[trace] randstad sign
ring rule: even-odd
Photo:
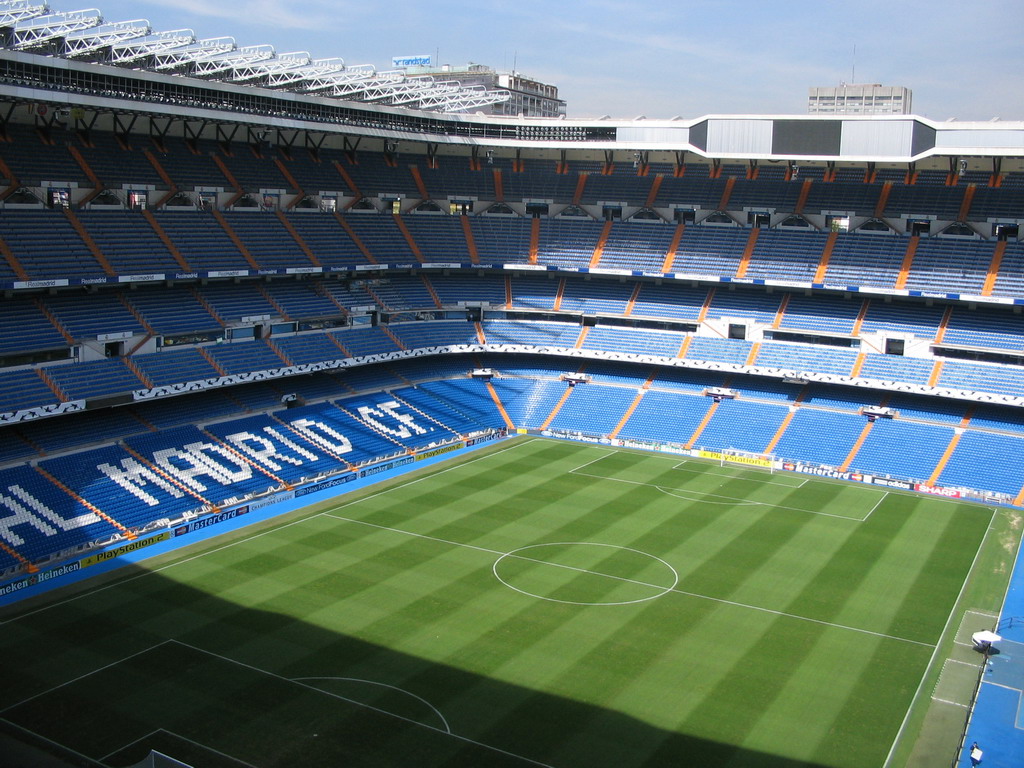
[[[427,55],[417,55],[398,57],[392,57],[392,67],[399,68],[418,67],[422,66],[425,67],[431,65],[431,57],[428,53]]]

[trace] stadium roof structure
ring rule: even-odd
[[[236,83],[243,83],[301,93],[316,93],[332,98],[411,107],[419,110],[456,113],[506,101],[511,97],[507,90],[462,85],[455,80],[440,82],[407,76],[402,70],[379,72],[371,65],[347,66],[342,58],[314,60],[308,53],[277,53],[271,45],[239,46],[232,37],[198,39],[192,30],[154,31],[147,20],[106,22],[98,9],[53,12],[46,3],[29,0],[0,0],[0,45],[14,51],[29,52],[63,58]]]
[[[577,158],[611,161],[613,153],[627,152],[643,166],[655,159],[680,165],[698,158],[715,162],[766,162],[948,166],[952,173],[968,157],[995,173],[1024,166],[1024,122],[939,122],[913,115],[707,115],[693,118],[577,119],[498,116],[473,113],[473,109],[508,98],[508,92],[408,76],[402,70],[380,71],[369,65],[349,65],[341,58],[314,59],[307,51],[278,53],[269,45],[241,46],[231,37],[198,39],[190,29],[154,31],[145,20],[105,22],[97,9],[57,13],[38,0],[0,0],[0,124],[13,119],[18,105],[29,105],[37,124],[83,129],[99,126],[116,131],[146,130],[155,135],[221,136],[225,127],[290,145],[297,140],[315,147],[330,139],[352,149],[364,139],[394,147],[401,141],[425,146],[428,155],[445,145],[464,154],[540,152],[545,156],[572,153]]]

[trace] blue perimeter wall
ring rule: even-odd
[[[457,453],[461,456],[506,438],[497,435],[484,437],[425,451],[415,456],[406,456],[384,461],[348,474],[331,477],[321,482],[256,499],[216,514],[211,514],[135,540],[120,542],[100,551],[89,552],[77,560],[69,560],[29,576],[20,576],[0,585],[0,607],[10,605],[22,600],[135,563],[275,517],[332,498],[450,459]]]
[[[1021,768],[1024,764],[1024,570],[1021,566],[1022,550],[1018,550],[1013,572],[1001,612],[997,631],[1007,642],[994,643],[999,653],[992,656],[987,664],[957,768],[971,766],[970,753],[972,744],[976,742],[984,755],[978,768]]]

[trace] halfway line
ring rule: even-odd
[[[536,559],[479,546],[457,542],[425,534],[421,534],[325,512],[318,516],[326,517],[413,537],[494,555],[512,557],[523,560],[603,577],[615,580],[663,590],[665,585],[658,585],[580,568]],[[668,591],[691,597],[817,624],[930,648],[935,648],[932,644],[841,624],[820,620],[786,612],[709,596],[674,588]]]

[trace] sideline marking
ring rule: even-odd
[[[278,674],[217,653],[200,648],[179,640],[169,640],[173,642],[196,651],[277,679],[297,685],[327,696],[353,704],[445,735],[458,740],[478,746],[545,768],[554,768],[549,765],[485,743],[457,734],[445,731],[436,727],[379,708],[362,702],[356,701],[340,695],[331,693],[311,685]]]
[[[426,706],[434,712],[444,725],[444,731],[450,735],[452,732],[450,726],[446,719],[440,711],[427,700],[408,690],[400,687],[377,681],[359,678],[326,676],[306,677],[296,677],[292,680],[299,682],[307,680],[330,680],[363,683],[386,688],[405,694],[417,700]]]
[[[626,605],[649,601],[671,592],[679,583],[679,575],[675,568],[662,559],[643,551],[628,547],[596,542],[552,542],[529,545],[511,550],[493,562],[492,571],[497,580],[514,591],[535,598],[559,603],[584,606],[615,605]],[[505,558],[518,559],[565,569],[572,571],[611,578],[627,583],[663,589],[660,593],[633,600],[619,601],[584,602],[564,600],[535,594],[518,588],[504,580],[498,573],[498,564]],[[617,577],[583,568],[524,556],[519,553],[529,549],[552,546],[563,546],[572,545],[597,546],[623,550],[643,555],[661,563],[673,573],[673,583],[666,587],[661,587],[625,577]]]
[[[939,654],[939,650],[943,637],[947,637],[957,608],[964,596],[969,578],[974,572],[981,553],[992,529],[996,514],[996,508],[992,508],[990,514],[990,520],[970,566],[966,571],[959,593],[953,602],[945,624],[937,639],[931,656],[923,672],[917,688],[911,699],[901,724],[894,737],[882,768],[890,766],[899,743],[902,738],[910,719],[911,714],[920,699],[928,676],[932,671]]]
[[[934,684],[932,693],[930,699],[969,709],[969,704],[954,701],[940,697],[936,695],[942,685],[942,680],[946,677],[947,669],[951,663],[959,664],[970,667],[975,671],[976,675],[980,675],[982,671],[982,667],[978,665],[968,663],[947,657]],[[958,687],[954,681],[953,688]]]
[[[59,600],[55,600],[28,611],[0,620],[0,627],[5,625],[100,593],[193,561],[231,548],[324,515],[324,512],[307,512],[308,506],[284,514],[301,514],[291,521],[281,521],[262,531],[240,536],[226,544],[208,549],[190,556],[185,556],[160,566],[149,568],[138,574],[116,579],[104,585],[87,588],[83,591]],[[511,444],[487,454],[476,457],[427,475],[391,487],[358,499],[336,505],[330,509],[339,509],[365,499],[373,498],[394,489],[407,486],[419,481],[467,464],[476,462],[518,447],[535,442],[541,438],[532,438]],[[197,541],[190,544],[183,544],[182,549],[201,542]],[[313,504],[320,504],[329,501],[325,500]]]
[[[987,685],[992,685],[1007,690],[1014,691],[1018,693],[1024,693],[1021,689],[1002,683],[994,682],[995,681],[984,680],[983,683]]]
[[[969,709],[969,706],[961,703],[951,701],[934,696],[932,696],[931,699],[938,702],[958,707],[965,709]]]
[[[981,666],[980,665],[951,658],[946,659],[946,663],[954,663],[959,664],[977,669]]]
[[[933,644],[851,626],[839,624],[786,612],[709,596],[673,588],[673,593],[770,614],[808,622],[830,627],[921,646],[934,649]],[[365,521],[324,512],[322,516],[375,528],[381,530],[473,550],[494,555],[504,555],[504,552],[474,545],[461,543],[432,536],[403,530]],[[634,582],[660,590],[664,586],[642,582]],[[593,571],[584,572],[615,579],[621,578]],[[534,561],[542,564],[555,565],[546,561]],[[521,558],[527,560],[533,560],[533,558]]]

